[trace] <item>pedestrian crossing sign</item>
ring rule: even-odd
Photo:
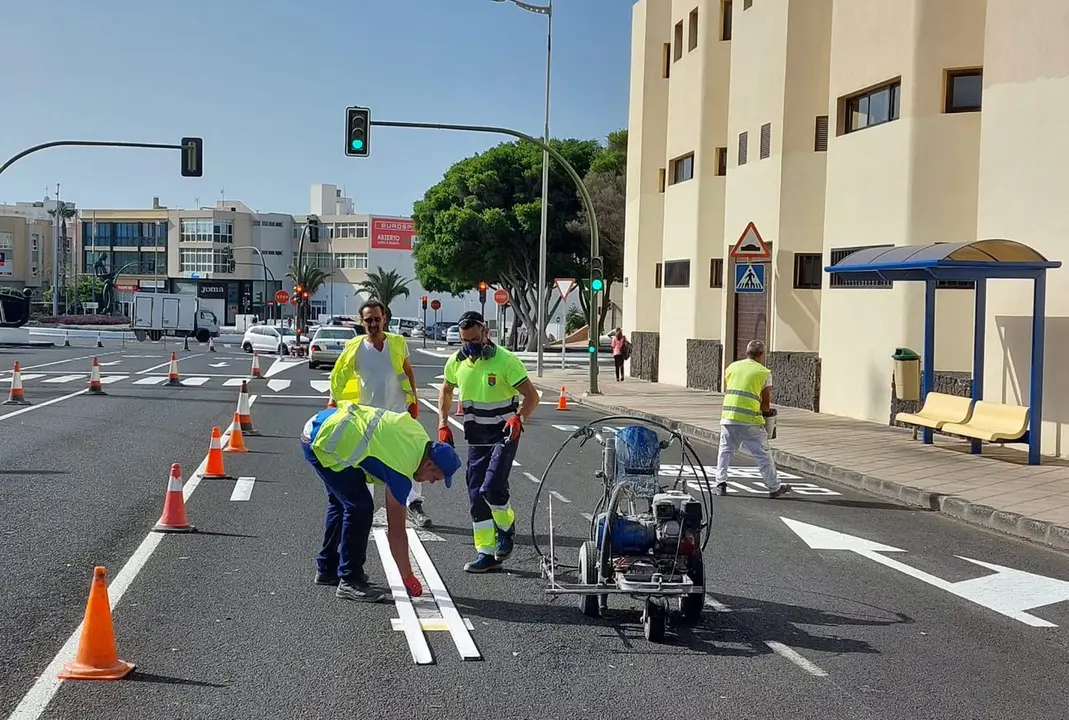
[[[737,264],[735,267],[735,291],[737,294],[750,293],[763,293],[765,290],[765,272],[766,266],[763,264]]]

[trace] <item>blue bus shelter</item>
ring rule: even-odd
[[[875,280],[887,282],[912,281],[925,283],[925,293],[922,396],[935,389],[935,320],[937,283],[943,280],[975,283],[975,314],[972,396],[974,401],[983,400],[983,388],[987,281],[993,279],[1031,279],[1033,283],[1032,332],[1029,395],[1028,464],[1040,465],[1044,367],[1046,270],[1061,267],[1061,262],[1048,260],[1033,248],[1015,241],[1004,239],[986,239],[969,242],[924,245],[864,248],[853,253],[825,269],[827,273],[857,280]],[[923,443],[933,443],[933,430],[924,428]],[[972,452],[979,453],[981,442],[973,441]]]

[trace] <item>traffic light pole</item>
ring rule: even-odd
[[[123,147],[155,149],[186,150],[185,146],[178,144],[166,144],[108,141],[88,141],[65,140],[45,143],[28,148],[8,159],[0,168],[0,175],[17,161],[29,155],[48,148],[68,146],[91,147]]]
[[[547,153],[562,166],[576,185],[588,217],[591,232],[590,255],[592,259],[599,255],[599,237],[597,220],[592,200],[582,179],[566,159],[546,141],[512,129],[493,126],[409,122],[371,120],[371,126],[458,131],[507,135],[534,144]],[[595,293],[591,293],[591,301],[588,308],[588,334],[591,340],[593,350],[590,354],[588,395],[600,394],[598,387],[598,362],[599,338],[596,331],[597,319]],[[544,334],[545,328],[538,326],[537,331]]]

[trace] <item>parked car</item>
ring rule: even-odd
[[[447,345],[459,345],[461,341],[460,336],[460,330],[459,325],[452,325],[446,330],[445,339]]]
[[[254,351],[265,352],[275,352],[281,355],[290,355],[290,348],[297,346],[297,335],[294,329],[267,325],[256,325],[247,329],[242,339],[241,347],[244,352],[250,353]],[[301,344],[307,343],[307,336],[301,338]]]
[[[336,362],[346,344],[357,337],[356,329],[345,327],[321,326],[311,338],[308,356],[308,368],[317,369],[321,363],[332,363]]]

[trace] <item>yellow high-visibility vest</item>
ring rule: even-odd
[[[722,411],[722,419],[747,424],[764,425],[764,419],[761,413],[761,394],[771,370],[754,360],[747,358],[730,364],[725,371],[725,381]]]
[[[360,402],[362,382],[359,365],[359,350],[366,336],[359,336],[347,343],[335,364],[330,375],[330,393],[336,404],[343,401]],[[393,369],[404,393],[406,406],[416,402],[415,392],[404,370],[406,340],[403,336],[391,333],[384,333]]]

